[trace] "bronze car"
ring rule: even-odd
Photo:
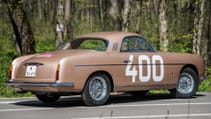
[[[40,101],[47,103],[57,101],[60,96],[70,94],[81,94],[83,100],[86,105],[102,105],[106,103],[109,98],[111,92],[117,92],[121,91],[126,92],[130,92],[135,95],[143,95],[152,89],[168,89],[171,93],[177,97],[186,98],[193,96],[196,92],[199,84],[203,78],[204,74],[204,66],[202,58],[193,54],[159,52],[141,36],[135,33],[119,32],[99,32],[80,36],[70,43],[69,49],[51,52],[23,56],[16,59],[12,62],[11,69],[11,79],[8,84],[13,87],[18,88],[23,91],[29,91],[35,94]]]

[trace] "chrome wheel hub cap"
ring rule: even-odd
[[[106,96],[107,92],[107,86],[105,80],[101,77],[94,77],[89,84],[89,93],[92,98],[93,99],[97,101],[101,100]]]
[[[190,74],[186,73],[182,73],[180,77],[178,87],[177,88],[178,92],[182,93],[183,94],[187,94],[192,92],[194,87],[194,82],[193,78]]]

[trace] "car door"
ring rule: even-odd
[[[148,88],[150,88],[146,86],[160,84],[164,78],[164,61],[162,56],[157,54],[156,50],[143,38],[139,36],[131,36],[123,39],[122,42],[120,50],[120,58],[121,60],[124,64],[122,68],[124,69],[124,72],[122,77],[124,77],[122,82],[120,85],[127,90],[143,90]]]

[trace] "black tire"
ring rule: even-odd
[[[45,103],[53,103],[57,101],[60,97],[60,95],[56,94],[47,93],[43,94],[36,94],[37,99],[42,102]]]
[[[179,77],[179,80],[178,80],[176,89],[173,89],[169,90],[172,96],[179,98],[189,98],[195,95],[197,91],[199,82],[197,74],[193,69],[189,68],[185,68],[182,72]]]
[[[144,97],[148,92],[148,90],[143,90],[145,91],[134,91],[130,92],[133,96],[138,97]]]
[[[110,96],[111,88],[111,83],[107,75],[103,74],[97,74],[92,76],[88,79],[88,80],[82,93],[82,99],[85,104],[89,106],[95,106],[102,105],[106,104]]]

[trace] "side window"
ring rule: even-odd
[[[140,37],[128,37],[123,40],[121,48],[121,52],[153,52],[155,51],[153,47],[144,39]]]
[[[96,39],[92,40],[93,39],[87,39],[82,42],[81,43],[77,49],[87,49],[101,51],[105,51],[107,49],[106,42],[102,40],[98,39],[100,40]]]

